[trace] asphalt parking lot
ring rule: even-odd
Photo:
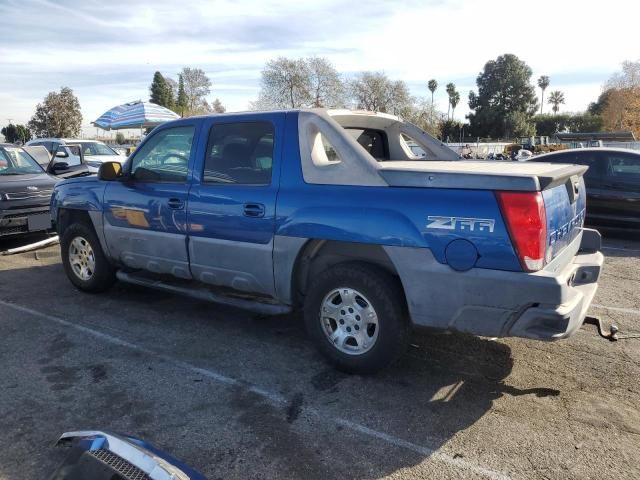
[[[612,479],[640,478],[640,337],[611,343],[599,337],[593,326],[584,326],[573,339],[553,344],[516,339],[494,340],[467,336],[416,332],[410,349],[397,365],[373,377],[347,376],[328,367],[310,345],[298,316],[263,318],[245,312],[121,284],[104,294],[90,296],[74,289],[63,274],[57,247],[0,258],[0,479],[47,478],[64,454],[53,446],[59,434],[68,430],[103,429],[139,436],[197,468],[210,479],[371,479],[375,478]],[[606,263],[592,313],[618,325],[622,334],[640,334],[640,239],[621,236],[605,238]]]

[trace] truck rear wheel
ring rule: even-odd
[[[61,252],[63,265],[68,278],[78,289],[88,292],[101,292],[111,287],[115,280],[115,268],[110,264],[103,251],[93,228],[83,223],[74,223],[65,229],[61,238]]]
[[[408,343],[409,323],[407,318],[404,298],[398,281],[381,269],[363,263],[343,263],[330,268],[318,275],[306,295],[304,309],[305,321],[308,332],[320,352],[339,369],[355,373],[371,373],[386,367],[399,357]]]

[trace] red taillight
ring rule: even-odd
[[[541,192],[496,192],[496,196],[515,250],[524,270],[529,272],[543,269],[545,258],[547,229],[546,224],[546,216],[544,203]]]

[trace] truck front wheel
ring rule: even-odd
[[[339,369],[355,373],[372,373],[385,367],[397,359],[404,350],[408,342],[409,328],[404,299],[399,283],[396,279],[381,269],[363,263],[343,263],[329,268],[317,276],[306,295],[304,309],[306,326],[310,336],[322,354]]]
[[[115,268],[110,264],[103,251],[93,228],[83,223],[73,223],[64,230],[60,241],[61,247],[62,262],[68,279],[80,290],[88,292],[100,292],[109,288],[115,282]]]

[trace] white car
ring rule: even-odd
[[[516,156],[515,159],[516,161],[520,161],[522,162],[530,160],[533,156],[532,152],[524,148],[523,148],[518,151]]]
[[[52,157],[56,157],[72,166],[80,163],[80,158],[74,155],[72,151],[64,146],[69,145],[80,145],[82,149],[84,160],[90,172],[96,173],[103,162],[114,161],[122,164],[126,160],[126,156],[120,154],[107,145],[100,141],[63,138],[40,138],[27,142],[26,146],[43,146],[48,150]]]

